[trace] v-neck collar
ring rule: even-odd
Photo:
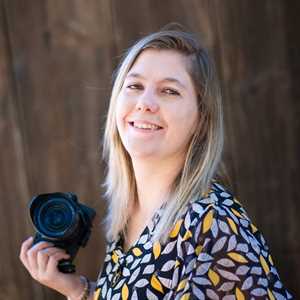
[[[163,211],[165,207],[166,203],[163,203],[161,207],[156,211],[148,223],[145,227],[140,235],[136,241],[130,247],[127,251],[124,251],[124,237],[122,233],[119,233],[118,237],[117,238],[114,242],[113,248],[116,253],[119,257],[119,259],[120,259],[127,256],[133,252],[134,248],[140,247],[148,243],[152,243],[151,238],[161,217]]]

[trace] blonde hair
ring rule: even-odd
[[[131,159],[121,141],[116,123],[116,102],[126,76],[139,55],[146,49],[153,49],[175,50],[189,58],[188,70],[198,96],[198,106],[200,121],[190,142],[183,167],[176,178],[172,186],[171,197],[167,202],[158,225],[154,233],[153,239],[165,241],[173,225],[180,217],[188,203],[193,199],[197,199],[210,188],[212,181],[218,174],[224,138],[223,129],[223,115],[219,85],[213,63],[204,47],[200,44],[195,35],[180,29],[164,29],[146,36],[135,43],[125,54],[116,71],[111,95],[104,136],[103,155],[108,165],[107,175],[104,183],[106,190],[105,196],[109,201],[108,215],[106,219],[107,231],[107,240],[115,240],[120,233],[125,234],[125,229],[129,216],[131,202],[137,199],[136,184]]]

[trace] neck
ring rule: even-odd
[[[136,209],[140,212],[145,215],[150,215],[164,203],[167,199],[169,195],[172,184],[179,172],[183,164],[183,160],[178,158],[174,159],[155,160],[137,159],[132,159],[136,181],[138,197],[138,201],[135,203]]]

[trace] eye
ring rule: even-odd
[[[144,87],[140,84],[128,84],[126,87],[127,89],[132,90],[140,90]]]
[[[174,89],[170,88],[167,88],[163,89],[163,92],[166,94],[170,95],[179,96],[180,94],[179,92]]]

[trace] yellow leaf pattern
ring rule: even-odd
[[[100,294],[101,288],[97,288],[99,289],[96,289],[94,293],[93,300],[98,300]]]
[[[260,257],[260,261],[264,271],[266,275],[268,275],[270,270],[268,265],[265,259],[261,254]]]
[[[174,227],[170,234],[169,233],[170,238],[174,238],[177,237],[178,234],[182,223],[183,223],[183,219],[181,219],[178,221],[177,222]]]
[[[192,238],[192,234],[190,230],[188,230],[187,232],[186,230],[185,236],[184,234],[183,241],[184,241],[190,238],[191,236]]]
[[[220,281],[220,277],[216,272],[211,269],[209,269],[208,274],[209,279],[210,279],[214,286],[218,285],[219,281]]]
[[[227,220],[232,230],[235,234],[239,234],[238,233],[237,227],[235,223],[232,219],[227,217]]]
[[[210,229],[213,221],[213,210],[210,210],[206,215],[204,218],[203,223],[203,227],[202,232],[205,233]]]
[[[153,251],[155,259],[157,259],[159,257],[161,250],[161,246],[159,242],[158,241],[154,243],[153,247]]]
[[[129,295],[129,290],[127,284],[124,284],[122,288],[122,300],[127,300]]]
[[[118,261],[118,256],[115,252],[115,250],[112,255],[112,259],[114,263],[117,263]]]
[[[231,258],[235,261],[238,262],[243,263],[247,263],[248,261],[245,257],[237,253],[233,252],[229,252],[228,255]]]
[[[268,297],[269,295],[270,300],[275,300],[275,298],[272,292],[268,289],[267,291],[268,293]]]
[[[185,280],[182,280],[179,284],[177,288],[177,291],[179,291],[184,288],[187,282],[187,279],[183,279]]]
[[[245,300],[245,296],[244,295],[238,287],[237,287],[235,291],[236,299],[239,300]]]
[[[164,293],[163,288],[161,284],[155,275],[154,273],[151,278],[151,286],[156,290],[162,293]]]
[[[112,299],[117,300],[142,299],[179,299],[183,300],[192,299],[224,299],[233,298],[240,300],[261,298],[273,300],[278,299],[293,299],[280,281],[264,238],[249,218],[240,203],[221,185],[214,181],[210,189],[198,199],[193,199],[179,219],[175,223],[166,241],[150,239],[162,215],[163,209],[159,210],[142,233],[135,245],[126,252],[123,249],[122,236],[107,245],[106,255],[102,271],[97,281],[97,287],[94,293],[94,300]]]
[[[195,250],[196,255],[198,256],[202,250],[203,246],[202,245],[198,245]]]
[[[190,298],[190,293],[187,293],[183,295],[180,299],[181,300],[189,300]]]
[[[137,247],[136,247],[131,251],[133,252],[135,256],[139,256],[143,254],[142,253],[141,249],[140,249]]]

